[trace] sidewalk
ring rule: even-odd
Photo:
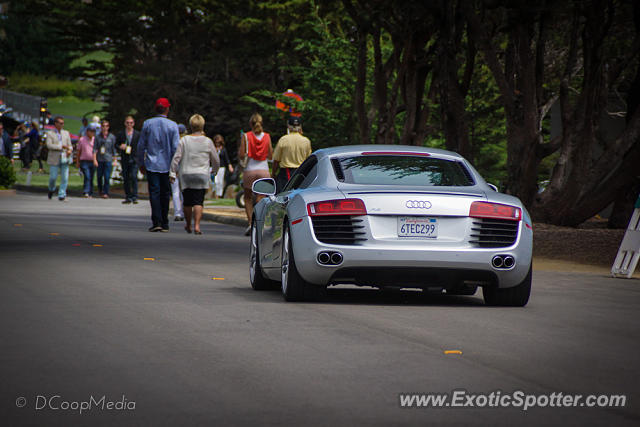
[[[248,223],[244,209],[233,206],[213,206],[209,207],[205,207],[203,211],[203,219],[205,220],[242,227],[247,227]],[[19,184],[15,184],[14,189],[20,192],[29,192],[47,194],[47,187],[33,186],[28,186]],[[111,198],[115,198],[124,199],[124,191],[120,188],[112,188],[111,192]],[[82,193],[78,190],[68,190],[68,196],[75,197],[81,197]],[[139,200],[148,200],[148,193],[139,191]],[[170,214],[173,215],[173,209],[170,207]]]

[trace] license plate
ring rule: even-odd
[[[409,237],[432,238],[437,238],[438,230],[438,226],[437,219],[433,218],[419,217],[398,217],[397,222],[397,232],[399,237]]]

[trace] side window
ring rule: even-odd
[[[317,172],[318,168],[317,163],[316,163],[306,176],[305,178],[299,186],[298,188],[307,188],[315,179],[317,175]]]
[[[311,172],[317,169],[316,166],[318,161],[316,157],[312,155],[304,161],[296,171],[287,184],[283,190],[284,192],[300,188],[306,188],[302,185],[306,182],[306,186],[315,179],[315,175],[311,180],[307,182],[307,178]]]

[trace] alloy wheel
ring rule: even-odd
[[[288,285],[289,277],[289,234],[288,229],[285,229],[283,237],[281,275],[282,290],[283,294],[286,294]]]

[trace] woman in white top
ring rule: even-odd
[[[211,139],[205,136],[204,131],[205,120],[201,115],[196,114],[190,117],[189,124],[193,133],[182,137],[172,160],[170,171],[170,179],[173,183],[176,178],[176,174],[179,175],[179,181],[183,197],[183,204],[186,223],[185,227],[186,233],[191,233],[191,223],[192,217],[194,222],[194,234],[202,234],[200,227],[205,193],[210,184],[210,170],[216,173],[219,167],[219,157]]]

